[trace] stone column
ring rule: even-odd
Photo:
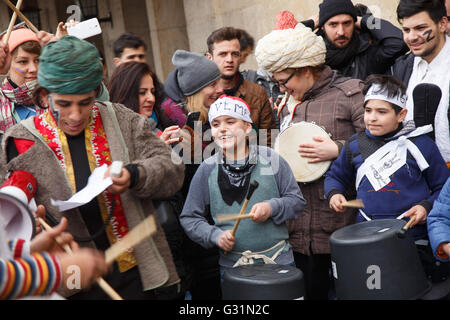
[[[113,43],[121,34],[125,32],[125,27],[123,11],[122,4],[122,0],[98,0],[99,18],[107,17],[111,11],[112,17],[112,24],[108,22],[101,23],[104,52],[106,62],[108,71],[110,77],[114,69],[114,65],[113,60],[114,56],[113,49]]]
[[[5,3],[1,2],[0,5],[0,32],[7,30],[10,21],[9,8]]]
[[[160,81],[164,82],[168,75],[174,68],[171,62],[172,54],[178,49],[189,50],[189,42],[187,34],[184,5],[182,0],[146,0],[148,18],[150,30],[151,41],[156,73]]]
[[[58,21],[57,15],[57,11],[55,3],[55,0],[40,0],[38,4],[40,9],[41,9],[40,14],[41,25],[41,29],[55,34],[57,26],[60,21]],[[60,22],[64,22],[66,21],[62,21]]]

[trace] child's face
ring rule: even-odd
[[[397,129],[399,125],[405,118],[408,109],[403,109],[400,113],[396,114],[393,108],[389,102],[374,99],[367,102],[365,106],[364,121],[366,127],[372,135],[377,136],[382,136],[387,134]]]
[[[252,127],[250,123],[228,116],[224,115],[214,119],[211,124],[212,136],[217,145],[222,148],[223,152],[227,155],[228,154],[233,154],[237,155],[242,153],[244,151],[246,146],[245,141],[246,137],[250,132]]]

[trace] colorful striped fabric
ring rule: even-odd
[[[24,247],[25,243],[25,240],[19,238],[14,240],[8,241],[8,243],[10,250],[13,254],[13,257],[16,258],[21,258],[23,254],[28,256],[29,252],[23,252]]]
[[[55,292],[59,287],[62,281],[62,272],[60,264],[54,255],[44,252],[25,257],[8,260],[6,259],[0,259],[0,300],[21,298],[26,296],[47,295]]]

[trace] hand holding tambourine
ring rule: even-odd
[[[303,158],[309,158],[308,163],[316,163],[324,161],[332,160],[338,157],[339,151],[337,144],[329,137],[323,137],[317,136],[312,138],[314,142],[308,143],[303,143],[298,145],[298,151]]]

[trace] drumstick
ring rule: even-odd
[[[248,204],[249,200],[256,189],[258,188],[259,184],[255,179],[250,185],[249,190],[243,205],[240,212],[240,215],[243,215],[245,211]],[[238,226],[241,220],[240,219],[236,221],[234,226],[232,230],[232,234],[234,238],[234,236]]]
[[[398,236],[401,238],[404,238],[406,234],[406,231],[410,228],[412,223],[415,221],[416,217],[416,215],[412,215],[409,220],[405,226],[398,232]]]
[[[343,207],[360,208],[364,208],[364,205],[362,200],[360,199],[354,199],[356,200],[352,200],[344,202],[342,204]]]
[[[416,217],[416,215],[412,215],[414,216],[411,216],[408,222],[402,229],[402,230],[406,231],[410,228],[412,223],[415,221]]]
[[[24,16],[22,12],[15,7],[9,0],[3,0],[14,12],[15,13],[28,25],[33,32],[38,33],[39,31],[32,23],[31,21]]]
[[[96,280],[98,284],[107,295],[113,300],[123,300],[123,299],[106,281],[102,278],[100,277]],[[61,244],[61,240],[59,236],[55,238],[55,240],[70,256],[74,253],[68,244],[62,245]],[[38,219],[39,223],[43,226],[46,231],[49,231],[53,229],[53,228],[46,223],[43,219],[39,217]]]
[[[105,260],[107,264],[111,263],[121,254],[130,248],[135,246],[143,240],[156,232],[156,224],[153,215],[150,215],[137,226],[132,230],[125,235],[122,239],[105,251]]]
[[[217,221],[220,223],[228,221],[245,219],[249,219],[253,217],[255,215],[251,214],[244,215],[236,214],[217,214],[216,217]]]
[[[17,18],[17,16],[16,12],[14,12],[9,25],[5,39],[5,44],[8,44],[11,33]],[[19,11],[23,0],[18,0],[16,7]]]

